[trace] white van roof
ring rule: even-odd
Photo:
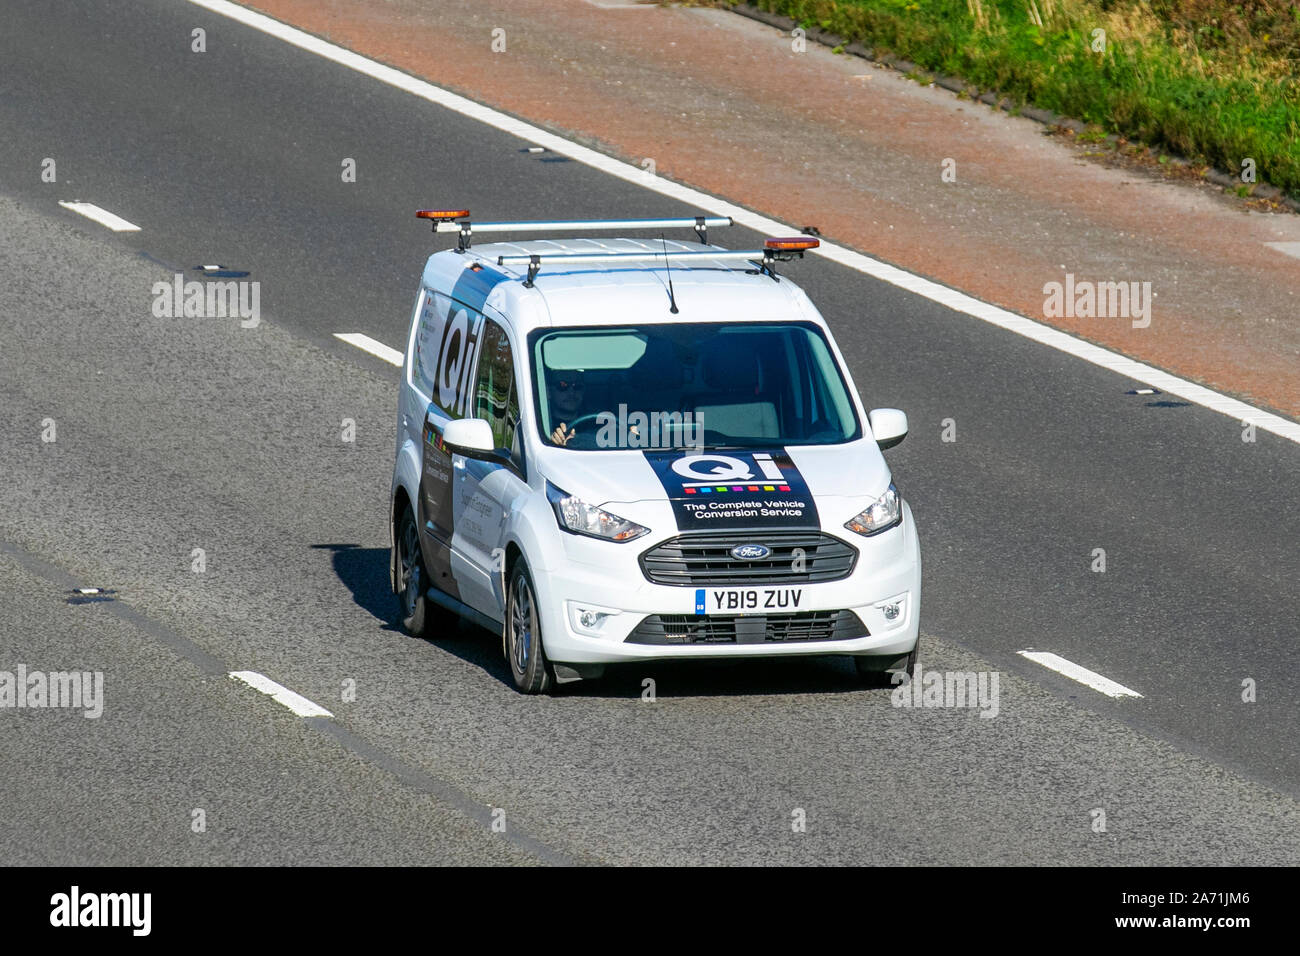
[[[430,255],[424,273],[425,287],[461,299],[474,308],[486,307],[525,334],[537,327],[717,321],[809,321],[825,324],[802,290],[789,279],[760,273],[754,263],[735,260],[734,252],[721,246],[653,238],[565,238],[475,244],[465,250],[448,250]],[[546,255],[658,253],[731,253],[730,259],[693,256],[687,261],[670,258],[670,274],[663,258],[631,261],[613,259],[580,263],[546,262]],[[529,287],[527,263],[499,263],[500,256],[542,256],[541,268]],[[670,312],[669,275],[679,313]]]

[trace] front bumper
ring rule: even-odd
[[[756,638],[753,624],[742,627],[751,642],[719,643],[645,643],[644,632],[633,634],[651,616],[678,621],[701,618],[696,612],[696,588],[655,584],[647,580],[637,562],[637,550],[559,532],[564,556],[535,579],[546,654],[554,662],[586,664],[675,659],[778,657],[842,654],[904,656],[915,646],[919,629],[921,567],[918,541],[910,510],[904,503],[903,521],[897,527],[869,538],[860,538],[846,530],[830,531],[857,547],[860,555],[851,575],[839,581],[788,585],[801,591],[799,611],[850,611],[853,618],[840,617],[832,640],[775,640]],[[610,613],[593,628],[582,628],[575,607]],[[881,605],[902,600],[902,612],[892,621],[886,619]],[[765,589],[769,586],[738,581],[729,586]],[[790,626],[776,626],[768,633],[789,634]],[[785,609],[766,613],[777,619],[790,612]],[[745,618],[764,615],[757,611]]]

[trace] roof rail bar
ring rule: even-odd
[[[773,263],[802,257],[805,250],[819,247],[819,240],[807,237],[767,239],[762,249],[694,251],[680,250],[632,252],[531,254],[525,253],[501,255],[497,257],[497,265],[527,264],[528,269],[524,287],[532,287],[543,263],[556,266],[607,263],[627,263],[650,262],[662,259],[688,263],[692,261],[745,261],[757,265],[760,273],[777,279]]]
[[[453,224],[459,227],[458,248],[462,252],[470,247],[473,230],[488,232],[602,231],[623,230],[693,228],[702,244],[707,244],[707,231],[709,227],[722,227],[734,225],[733,217],[709,216],[639,219],[597,220],[568,220],[471,223],[468,210],[417,210],[416,217],[431,220],[433,232],[437,232],[440,224]]]

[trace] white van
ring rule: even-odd
[[[498,633],[517,688],[534,694],[568,681],[599,676],[610,661],[852,654],[863,677],[881,683],[914,666],[918,640],[921,571],[917,531],[881,452],[906,437],[907,417],[897,409],[864,410],[827,324],[796,284],[776,273],[776,264],[817,245],[816,238],[768,240],[762,249],[731,251],[708,243],[707,228],[731,224],[716,218],[579,222],[471,224],[464,209],[418,212],[418,216],[459,230],[458,248],[432,254],[425,267],[405,347],[392,495],[392,582],[408,632],[433,638],[455,613]],[[471,244],[476,232],[660,231],[695,227],[699,241],[588,238]]]

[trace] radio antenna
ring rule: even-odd
[[[675,300],[671,276],[671,268],[666,247],[666,240],[661,232],[661,241],[665,258],[665,263],[670,301],[670,313],[675,315],[679,313]]]

